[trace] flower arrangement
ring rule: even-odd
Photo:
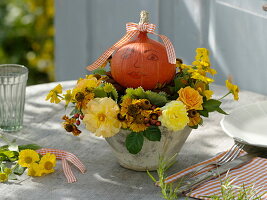
[[[186,125],[194,129],[202,125],[204,117],[209,117],[209,113],[216,111],[223,114],[227,114],[221,108],[221,99],[230,94],[233,94],[235,100],[238,100],[238,86],[232,84],[232,80],[226,80],[226,86],[229,92],[220,99],[212,99],[213,92],[209,86],[214,80],[212,77],[217,73],[215,69],[211,68],[208,49],[203,48],[198,48],[196,51],[195,61],[190,65],[183,64],[182,59],[176,59],[176,73],[172,80],[163,84],[158,84],[152,89],[146,90],[141,87],[133,88],[126,88],[114,80],[110,72],[105,70],[105,66],[113,61],[111,56],[106,63],[91,74],[79,79],[73,89],[69,90],[62,94],[62,87],[60,84],[50,91],[46,99],[53,103],[65,102],[65,108],[70,107],[72,108],[71,114],[63,116],[63,126],[67,132],[70,132],[77,137],[81,132],[79,128],[81,121],[85,124],[86,129],[98,136],[107,137],[111,137],[119,133],[120,129],[126,129],[132,131],[127,137],[125,143],[126,147],[130,153],[137,154],[142,148],[143,142],[145,138],[151,141],[160,141],[161,137],[160,126],[164,126],[171,131],[178,131],[184,129]]]

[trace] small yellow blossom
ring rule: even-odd
[[[27,149],[20,151],[19,155],[19,159],[18,161],[19,165],[21,165],[23,167],[28,167],[32,164],[40,160],[39,155],[36,151],[30,149]]]
[[[234,98],[234,100],[238,100],[239,98],[239,94],[238,96],[239,92],[239,89],[237,85],[232,84],[231,80],[226,80],[225,82],[227,89],[228,87],[229,92],[231,92],[233,94]]]
[[[202,118],[201,118],[199,113],[195,110],[189,110],[188,113],[189,121],[188,126],[193,127],[191,126],[195,126],[201,123],[202,122]]]
[[[101,82],[94,77],[89,77],[91,78],[81,79],[78,81],[76,86],[75,89],[79,89],[81,92],[85,92],[92,89],[96,88]]]
[[[44,174],[43,170],[38,163],[32,163],[28,168],[28,176],[42,176]]]
[[[46,174],[54,172],[54,168],[56,165],[56,156],[53,154],[48,153],[42,157],[39,164],[41,169],[43,170],[43,173],[47,173]]]
[[[159,118],[159,121],[161,121],[162,125],[166,127],[170,130],[173,131],[177,131],[181,130],[188,124],[189,120],[186,109],[186,106],[180,101],[172,101],[168,103],[163,107],[161,108],[162,112],[162,114]]]
[[[57,104],[61,101],[58,96],[58,94],[61,94],[62,92],[62,85],[60,84],[59,83],[56,87],[49,92],[46,98],[46,101],[50,99],[51,104],[52,103],[56,103]]]
[[[0,173],[0,182],[6,182],[8,179],[8,175],[5,173]]]
[[[86,109],[83,109],[82,112],[84,113],[84,117],[83,121],[86,127],[86,129],[90,131],[96,135],[96,136],[111,137],[118,133],[120,129],[122,123],[118,120],[117,115],[118,115],[120,110],[118,105],[114,100],[110,98],[105,97],[103,98],[96,98],[88,102]]]
[[[72,90],[68,90],[67,89],[66,94],[63,94],[65,102],[66,102],[66,107],[73,99],[73,97]]]

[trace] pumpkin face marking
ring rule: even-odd
[[[138,37],[138,38],[130,42],[118,49],[116,53],[113,55],[111,65],[111,72],[114,79],[120,84],[125,87],[129,87],[136,88],[140,86],[146,89],[154,89],[158,83],[164,84],[170,82],[173,78],[175,74],[175,65],[169,63],[165,47],[160,43],[148,38],[144,32],[141,32]]]

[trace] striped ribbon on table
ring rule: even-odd
[[[225,180],[226,176],[231,178],[229,179],[233,181],[233,185],[241,187],[245,186],[245,188],[249,187],[254,186],[254,189],[257,193],[257,195],[263,195],[262,199],[267,200],[267,159],[258,157],[255,157],[254,159],[247,163],[237,168],[231,169],[228,173],[225,173],[216,178],[210,180],[206,182],[199,186],[189,193],[187,193],[187,196],[200,199],[209,200],[211,199],[206,196],[217,195],[221,195],[221,180]],[[166,178],[165,181],[166,183],[170,183],[175,181],[185,175],[193,171],[196,167],[205,165],[205,164],[213,162],[217,160],[227,152],[224,152],[210,159],[197,164],[190,167],[186,169],[176,173]],[[212,169],[217,168],[214,166],[209,166],[199,172],[196,176],[204,173]],[[246,154],[243,150],[239,156],[245,155]]]
[[[57,149],[45,148],[43,148],[36,151],[39,153],[39,154],[44,155],[48,153],[55,154],[56,158],[62,160],[62,164],[64,173],[67,179],[68,183],[72,183],[77,181],[77,180],[72,171],[68,163],[68,161],[72,163],[75,166],[84,174],[86,170],[86,168],[80,160],[73,154],[69,152]]]
[[[148,32],[148,33],[156,35],[161,38],[165,46],[167,53],[169,63],[174,64],[176,64],[176,57],[174,48],[172,44],[168,38],[166,36],[157,34],[154,31],[157,25],[145,23],[143,24],[138,24],[130,22],[126,24],[126,33],[121,39],[108,49],[91,65],[87,66],[87,69],[91,71],[92,70],[96,69],[102,65],[112,54],[115,51],[120,47],[128,42],[133,38],[140,32]]]

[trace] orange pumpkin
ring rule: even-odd
[[[163,84],[168,83],[174,78],[176,69],[175,64],[169,64],[165,46],[158,42],[154,40],[148,38],[146,32],[140,32],[137,38],[119,48],[115,53],[112,58],[111,67],[111,73],[113,78],[120,84],[125,87],[130,88],[128,87],[136,88],[140,86],[146,89],[153,89],[159,84]]]

